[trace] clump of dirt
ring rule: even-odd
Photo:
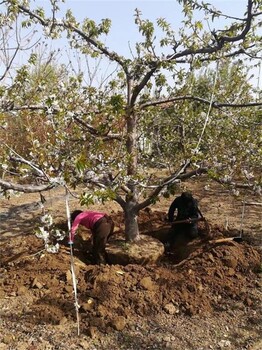
[[[179,250],[163,256],[157,263],[150,265],[129,264],[125,266],[115,264],[98,266],[91,264],[91,255],[85,251],[91,246],[89,232],[82,231],[76,240],[74,258],[77,281],[78,301],[80,306],[81,326],[87,333],[96,328],[103,332],[109,332],[114,329],[121,330],[126,327],[130,318],[138,316],[153,316],[163,312],[170,314],[184,314],[191,315],[211,313],[216,310],[223,309],[223,305],[229,300],[241,301],[248,305],[256,302],[247,295],[247,289],[255,285],[255,273],[260,263],[260,253],[247,243],[237,243],[233,241],[218,243],[209,240],[231,235],[229,231],[225,232],[218,226],[212,226],[207,234],[180,247],[183,251],[182,257],[178,257]],[[75,311],[69,249],[65,243],[56,255],[44,252],[42,241],[30,234],[23,237],[17,236],[6,242],[0,266],[3,273],[0,282],[1,297],[9,299],[15,298],[23,300],[17,308],[17,316],[22,315],[24,324],[48,324],[60,325],[75,318]],[[143,212],[139,219],[141,232],[163,239],[169,227],[163,220],[164,212]],[[115,213],[114,220],[119,228],[118,234],[121,235],[122,215]]]

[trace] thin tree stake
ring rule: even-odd
[[[243,231],[243,224],[245,212],[245,199],[243,202],[242,211],[241,218],[240,233],[240,237],[242,237]]]
[[[73,246],[74,245],[70,244],[70,248],[71,266],[71,270],[73,286],[74,291],[75,303],[74,303],[76,311],[77,327],[77,331],[78,337],[80,334],[80,326],[79,311],[79,307],[77,295],[77,281],[75,273],[74,263]],[[69,199],[68,201],[69,194],[66,186],[65,185],[66,195],[66,209],[68,224],[69,235],[70,235],[71,227],[70,213],[69,204]]]

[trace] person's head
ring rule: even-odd
[[[188,201],[192,200],[193,198],[192,194],[189,192],[182,192],[181,197],[183,200]]]
[[[73,223],[73,222],[78,215],[82,213],[82,211],[80,210],[76,210],[72,212],[71,215],[71,223]]]

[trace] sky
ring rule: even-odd
[[[115,50],[122,50],[123,54],[129,51],[129,46],[130,42],[135,42],[139,35],[134,22],[134,12],[137,7],[141,11],[144,19],[148,19],[154,21],[159,17],[163,17],[175,27],[173,28],[179,27],[179,23],[183,20],[183,15],[181,12],[181,8],[176,0],[118,0],[113,1],[109,0],[98,0],[94,1],[88,0],[66,0],[65,4],[61,4],[61,9],[66,9],[70,8],[77,19],[81,20],[86,17],[99,21],[104,18],[109,18],[112,20],[112,24],[109,37],[107,39],[107,43]],[[245,12],[247,0],[206,0],[220,10],[220,7],[227,14],[243,17],[243,13]],[[35,3],[39,6],[48,7],[49,0],[36,0]],[[221,24],[222,26],[222,20],[220,20]],[[211,23],[211,28],[213,28]]]
[[[134,17],[135,9],[138,8],[142,13],[143,19],[148,19],[154,22],[158,17],[163,17],[170,23],[174,29],[178,29],[183,18],[181,7],[176,0],[100,0],[93,1],[89,0],[66,0],[65,3],[60,2],[61,14],[61,18],[66,9],[70,9],[75,17],[80,23],[86,17],[93,19],[98,22],[105,18],[110,18],[112,22],[110,33],[105,40],[106,46],[120,54],[126,56],[130,56],[130,50],[141,37],[134,22]],[[247,0],[205,0],[224,13],[232,16],[243,17],[246,9]],[[49,0],[30,0],[35,7],[43,7],[47,13],[50,12],[50,4]],[[211,29],[223,28],[226,23],[222,18],[218,23],[208,23]],[[52,47],[55,48],[65,46],[64,40],[58,42],[54,42]],[[205,20],[203,25],[208,26]],[[68,59],[65,54],[63,59]]]
[[[178,29],[183,18],[181,7],[176,0],[98,0],[94,1],[88,0],[66,0],[64,5],[61,4],[61,9],[66,9],[70,8],[77,19],[81,20],[86,17],[99,21],[104,18],[110,18],[112,22],[110,33],[106,39],[106,45],[111,49],[126,56],[130,55],[130,46],[140,39],[140,35],[134,22],[134,10],[137,8],[142,12],[143,18],[153,21],[160,17],[165,18],[168,22],[172,24],[173,28]],[[205,0],[225,14],[242,18],[246,10],[247,4],[247,0]],[[227,22],[221,18],[217,23],[208,23],[211,29],[223,28]],[[255,73],[254,84],[261,87],[261,70],[256,69]],[[35,0],[36,4],[46,8],[49,0]],[[204,25],[208,25],[206,21]]]

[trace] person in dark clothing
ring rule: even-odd
[[[70,234],[69,244],[73,244],[75,234],[79,225],[81,225],[91,230],[93,237],[93,254],[95,263],[100,264],[106,263],[106,257],[105,248],[109,237],[113,234],[114,228],[114,223],[111,217],[104,213],[93,211],[86,211],[76,210],[71,214],[71,218],[72,226]]]
[[[198,232],[197,221],[193,220],[202,217],[196,199],[194,199],[191,193],[187,192],[183,192],[180,196],[176,198],[171,204],[168,213],[168,222],[174,223],[171,228],[169,232],[167,241],[170,246],[174,244],[177,237],[183,235],[186,239],[190,240],[195,238],[198,236]],[[175,223],[181,220],[186,220],[189,222],[181,223]],[[174,218],[175,211],[177,211],[176,217]]]

